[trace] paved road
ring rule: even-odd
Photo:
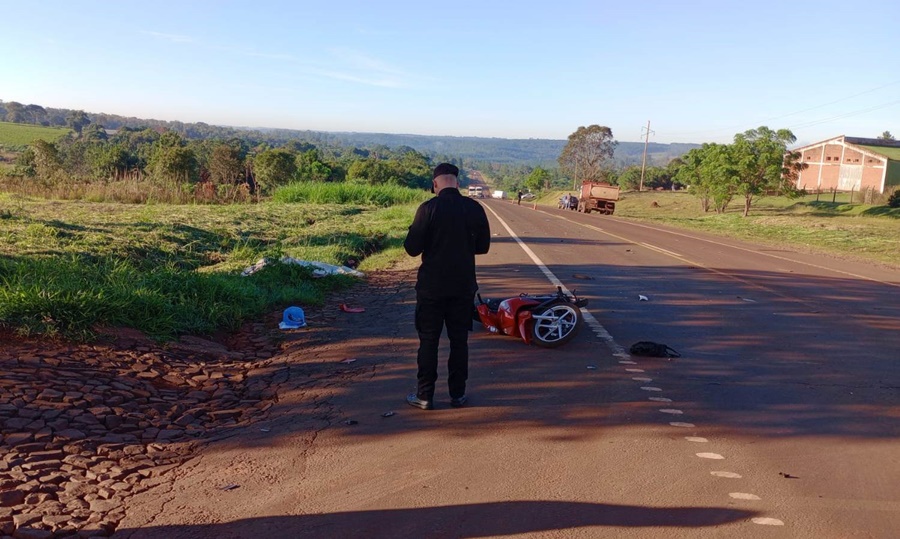
[[[509,229],[496,242],[509,241],[510,229],[563,284],[591,298],[590,311],[603,327],[596,333],[613,354],[640,339],[668,343],[683,353],[683,358],[672,362],[637,360],[651,382],[634,381],[634,385],[654,386],[663,390],[645,393],[673,400],[660,406],[684,412],[669,415],[652,408],[634,418],[651,437],[679,440],[656,455],[657,466],[678,462],[685,470],[678,482],[704,483],[703,490],[727,504],[744,493],[761,499],[741,502],[741,508],[754,508],[783,522],[791,537],[900,537],[900,312],[900,271],[795,252],[791,249],[747,244],[699,234],[593,215],[488,202],[495,221],[502,220]],[[685,464],[680,458],[702,452],[725,457]],[[611,365],[627,379],[631,373],[616,359]],[[711,477],[713,471],[727,471],[742,478]],[[660,428],[672,421],[696,426]],[[646,398],[636,386],[634,398]]]
[[[470,407],[453,410],[440,392],[436,410],[427,412],[407,407],[402,398],[413,385],[416,338],[411,326],[413,301],[407,281],[393,295],[371,298],[366,314],[343,318],[347,333],[319,348],[301,348],[286,357],[296,391],[284,391],[271,419],[212,446],[180,472],[171,488],[138,496],[129,507],[122,537],[448,537],[594,538],[599,537],[780,537],[803,538],[896,537],[900,528],[900,378],[896,353],[900,346],[900,273],[773,248],[754,246],[625,222],[620,219],[485,200],[494,235],[490,254],[479,258],[479,280],[485,297],[554,290],[551,279],[590,298],[591,324],[565,347],[550,352],[478,330],[471,335]],[[629,357],[623,348],[640,339],[667,343],[684,354],[677,360]],[[359,360],[351,366],[339,365],[350,354]],[[223,492],[229,482],[241,487]]]

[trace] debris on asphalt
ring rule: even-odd
[[[649,301],[649,299],[647,296],[643,295],[639,295],[639,301]]]
[[[756,301],[752,299],[748,298],[740,297],[742,296],[737,296],[738,299],[740,299],[745,302],[756,303]]]
[[[798,476],[794,476],[790,474],[782,472],[779,472],[779,475],[787,479],[796,479],[800,478]]]
[[[385,418],[394,416],[397,413],[394,411],[388,411],[384,413],[381,416]]]
[[[587,369],[590,370],[596,370],[597,368],[597,366],[595,365],[587,365]]]
[[[595,278],[591,276],[583,274],[573,274],[572,277],[576,279],[587,280],[595,280]]]
[[[358,421],[350,419],[349,419],[342,422],[346,425],[357,425],[358,423]]]
[[[226,491],[234,490],[235,489],[239,488],[239,484],[234,484],[232,483],[221,487],[221,490]]]
[[[355,358],[348,358],[340,361],[340,363],[347,364],[353,363],[357,361],[357,359]]]
[[[648,341],[640,341],[632,345],[629,350],[630,354],[635,356],[656,357],[677,358],[682,356],[677,351],[665,344]]]
[[[339,307],[341,311],[349,313],[361,313],[365,312],[365,308],[361,307],[351,307],[347,305],[342,303]]]
[[[269,428],[265,428],[259,428],[260,432],[267,433],[271,431],[271,429]]]

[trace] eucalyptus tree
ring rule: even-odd
[[[593,181],[600,181],[605,179],[617,144],[609,127],[594,124],[587,127],[582,126],[569,136],[567,143],[558,159],[560,167],[565,171],[580,180]]]

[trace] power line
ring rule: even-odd
[[[755,123],[750,128],[765,124],[767,122],[792,116],[805,112],[807,112],[845,101],[895,85],[900,84],[900,80],[896,80],[873,88],[831,101],[807,108],[763,120]],[[749,124],[742,124],[710,130],[684,131],[671,133],[678,135],[687,135],[701,133],[717,133],[729,131],[747,126]],[[833,118],[838,119],[844,116]],[[820,120],[824,123],[825,120]]]
[[[900,103],[900,100],[897,100],[885,103],[864,109],[847,113],[832,117],[805,122],[789,126],[792,129],[805,128],[830,122],[836,120],[854,116],[889,107]]]

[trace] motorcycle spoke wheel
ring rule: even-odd
[[[553,348],[566,343],[576,335],[581,323],[581,314],[577,307],[565,302],[555,302],[532,314],[533,322],[532,334],[535,344],[542,347]]]

